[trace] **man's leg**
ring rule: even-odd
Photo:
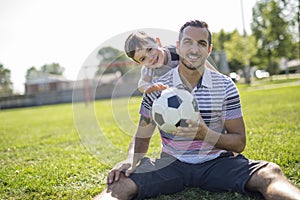
[[[103,199],[101,200],[117,199],[124,200],[131,199],[137,195],[138,189],[137,185],[129,178],[125,177],[122,173],[119,181],[107,186],[107,188],[94,198],[94,200],[98,200]]]
[[[265,199],[287,200],[291,199],[296,200],[300,200],[300,189],[290,183],[290,181],[286,178],[281,169],[279,166],[273,163],[269,163],[264,167],[263,167],[254,173],[249,180],[246,185],[246,188],[251,191],[258,191],[263,195]]]

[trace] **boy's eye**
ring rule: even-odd
[[[145,57],[141,57],[140,60],[140,62],[143,62],[145,59]]]
[[[148,52],[152,52],[153,48],[147,48],[147,52],[150,53]]]

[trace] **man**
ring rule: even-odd
[[[191,91],[198,103],[200,113],[198,121],[186,120],[190,127],[179,127],[176,133],[167,133],[160,130],[163,146],[161,158],[153,160],[144,157],[147,151],[150,139],[154,131],[155,127],[150,114],[151,107],[153,100],[159,96],[158,92],[144,95],[140,111],[141,116],[138,128],[129,148],[127,159],[117,164],[109,173],[107,179],[108,186],[96,199],[142,199],[159,195],[174,193],[182,190],[187,187],[197,187],[211,191],[226,191],[239,192],[245,194],[256,191],[260,193],[267,199],[300,199],[300,192],[298,188],[292,185],[284,175],[278,165],[262,161],[249,160],[240,154],[244,149],[246,140],[244,123],[241,110],[239,95],[234,83],[227,77],[204,67],[205,61],[212,49],[211,34],[206,23],[197,20],[188,22],[180,28],[179,40],[177,44],[177,50],[180,57],[179,66],[157,80],[170,87],[183,85]]]

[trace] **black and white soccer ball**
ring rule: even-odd
[[[170,88],[163,90],[160,97],[153,102],[152,109],[152,117],[155,122],[160,129],[166,132],[174,132],[178,126],[187,127],[188,125],[186,122],[187,118],[192,120],[197,121],[199,116],[199,112],[197,103],[192,94],[188,91],[184,89],[174,88],[176,87],[170,87]]]

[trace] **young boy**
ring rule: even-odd
[[[143,65],[141,71],[141,75],[140,79],[138,83],[138,89],[143,93],[150,93],[157,90],[161,90],[167,88],[159,83],[152,86],[151,82],[154,78],[158,78],[170,70],[178,65],[179,56],[176,52],[176,46],[170,46],[162,47],[159,37],[155,39],[142,31],[137,31],[137,32],[130,34],[126,40],[124,49],[128,57],[137,63]],[[207,60],[205,65],[212,70],[217,71]]]

